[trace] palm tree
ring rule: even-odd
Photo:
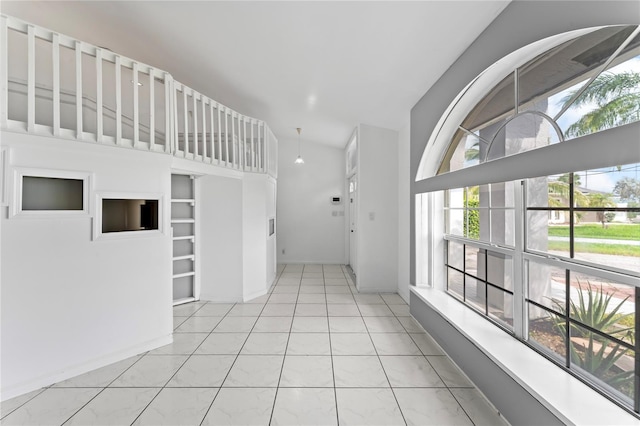
[[[616,205],[611,198],[610,194],[602,193],[592,193],[587,196],[588,200],[588,207],[606,208],[607,207],[616,207]],[[601,222],[603,229],[605,226],[605,222],[607,219],[606,210],[596,212],[597,221]]]
[[[584,115],[576,122],[571,125],[565,132],[566,137],[577,137],[640,120],[640,73],[628,71],[620,73],[603,72],[572,102],[572,106],[577,107],[593,104],[598,105],[594,110]],[[566,105],[577,91],[572,91],[562,99],[562,107]]]
[[[569,173],[559,176],[557,180],[551,181],[548,182],[548,193],[549,191],[548,203],[550,207],[566,207],[570,196],[571,187],[570,182],[571,178]],[[573,176],[573,188],[574,206],[587,206],[588,202],[587,198],[579,189],[581,182],[579,174],[575,173]]]

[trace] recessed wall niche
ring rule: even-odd
[[[12,207],[10,211],[12,217],[20,216],[25,217],[40,217],[65,215],[70,216],[89,216],[89,197],[91,186],[91,174],[84,172],[27,168],[14,168],[14,185]]]
[[[164,230],[163,222],[164,212],[163,204],[164,196],[160,193],[101,192],[96,194],[96,212],[93,224],[93,240],[121,238],[135,238],[163,234]]]
[[[103,234],[117,232],[155,230],[159,230],[158,211],[158,199],[132,199],[102,198],[102,220],[101,229]]]

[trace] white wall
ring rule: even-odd
[[[347,207],[345,200],[345,190],[346,184],[344,150],[302,140],[302,156],[306,162],[303,166],[294,164],[298,151],[297,139],[279,139],[279,163],[277,209],[277,258],[279,263],[345,263],[345,211]],[[342,204],[333,206],[330,202],[331,196],[342,196]]]
[[[200,252],[199,259],[201,278],[201,291],[200,296],[202,300],[233,302],[241,301],[243,296],[243,242],[242,233],[243,211],[243,184],[240,178],[206,175],[198,178],[199,198],[199,213],[198,217],[201,232],[198,244]]]
[[[397,191],[398,195],[398,294],[408,302],[409,298],[410,272],[410,123],[408,119],[406,125],[401,128],[398,135],[398,187]]]
[[[2,350],[1,366],[3,399],[49,384],[170,342],[172,329],[171,293],[171,243],[169,225],[170,172],[171,156],[72,142],[43,137],[2,132],[2,145],[10,147],[11,167],[26,167],[93,172],[91,200],[95,200],[95,191],[163,194],[164,233],[127,238],[92,240],[92,219],[95,215],[95,206],[87,217],[47,217],[43,216],[7,218],[6,206],[2,212],[2,269],[1,328]]]
[[[357,200],[358,206],[357,237],[357,276],[356,283],[359,291],[368,292],[397,292],[398,286],[398,132],[392,130],[366,125],[360,125],[358,145],[358,191]]]
[[[200,272],[200,299],[221,302],[238,302],[249,300],[266,293],[275,279],[276,274],[275,257],[275,239],[268,237],[268,217],[275,217],[275,201],[276,181],[267,175],[250,173],[238,174],[234,177],[204,175],[197,178],[198,198],[198,220],[200,228],[198,243],[199,254],[197,258]]]
[[[267,268],[266,272],[267,284],[270,285],[275,281],[277,273],[277,222],[273,224],[276,226],[275,232],[273,235],[269,236],[267,231]],[[276,220],[277,181],[269,177],[266,183],[266,210],[267,220],[272,219]]]
[[[247,174],[243,180],[243,260],[244,264],[243,273],[243,300],[250,300],[265,294],[275,279],[275,269],[273,262],[275,251],[274,239],[268,237],[268,220],[274,209],[274,180],[266,175]]]

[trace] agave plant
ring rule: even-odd
[[[567,312],[564,303],[554,299],[553,302],[557,309],[562,315],[555,316],[554,321],[555,326],[566,340],[568,336],[564,317],[568,316],[592,328],[622,339],[627,338],[634,342],[633,327],[620,328],[616,326],[622,319],[633,314],[622,315],[618,313],[629,297],[628,296],[611,308],[614,293],[604,294],[601,284],[599,288],[594,288],[588,280],[585,290],[579,282],[577,303],[571,298],[569,302],[569,312]],[[592,374],[609,385],[618,388],[634,379],[634,370],[618,372],[612,369],[616,363],[627,354],[628,349],[618,344],[610,345],[608,339],[582,328],[571,322],[570,329],[571,336],[586,338],[587,342],[586,346],[578,345],[571,341],[569,345],[571,360],[582,369]]]

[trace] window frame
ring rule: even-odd
[[[91,205],[90,198],[92,190],[93,173],[89,172],[66,170],[47,169],[20,167],[13,168],[13,193],[10,211],[10,218],[37,218],[80,217],[89,217],[91,212]],[[83,188],[82,192],[83,200],[83,206],[82,210],[24,210],[22,205],[23,187],[24,177],[32,177],[62,179],[79,180],[83,182]]]

